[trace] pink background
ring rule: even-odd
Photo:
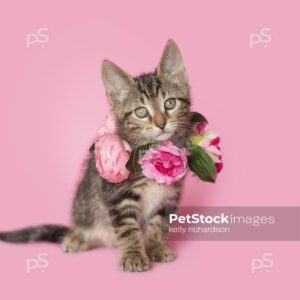
[[[188,179],[181,205],[244,206],[299,206],[299,95],[300,46],[299,37],[299,1],[137,1],[69,1],[29,1],[7,1],[1,4],[0,15],[1,54],[0,61],[1,90],[0,127],[1,146],[0,166],[0,230],[6,230],[45,222],[68,224],[70,206],[85,154],[108,109],[104,90],[100,80],[100,63],[105,58],[109,58],[133,75],[147,71],[152,71],[158,62],[166,40],[171,37],[176,41],[181,49],[189,76],[194,109],[202,112],[210,122],[210,128],[221,134],[225,165],[216,185],[199,183],[193,178]],[[106,249],[75,255],[64,255],[57,245],[41,244],[18,246],[0,243],[0,272],[1,284],[0,297],[4,299],[115,299],[120,296],[126,299],[150,299],[167,297],[173,299],[299,299],[299,242],[178,242],[173,244],[179,256],[173,264],[154,264],[150,272],[135,274],[122,273],[117,268],[118,259],[116,250]],[[251,259],[260,257],[267,252],[273,253],[274,266],[269,271],[261,270],[251,274]],[[26,34],[34,33],[41,27],[48,28],[49,40],[43,48],[37,44],[26,48]],[[258,33],[264,26],[271,29],[272,41],[268,44],[249,47],[249,33]],[[38,269],[26,274],[26,259],[35,257],[40,253],[48,253],[49,266],[43,270]]]

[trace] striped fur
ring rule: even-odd
[[[86,165],[86,170],[75,196],[72,212],[72,228],[44,226],[6,233],[0,233],[0,239],[13,242],[26,242],[44,240],[61,242],[64,252],[75,252],[84,251],[101,245],[118,247],[121,255],[120,266],[125,271],[143,271],[148,270],[150,261],[157,261],[166,262],[174,259],[174,255],[171,249],[166,245],[165,236],[168,226],[168,215],[176,210],[182,189],[183,180],[169,186],[159,185],[154,181],[147,179],[139,173],[133,174],[124,182],[116,184],[110,183],[101,178],[95,166],[93,147],[91,147],[90,156]],[[169,139],[178,146],[184,146],[190,134],[190,108],[189,88],[186,74],[179,49],[173,41],[168,41],[160,62],[155,72],[141,75],[134,78],[109,61],[104,61],[102,67],[102,77],[113,112],[116,116],[118,134],[133,147],[153,141],[161,141]],[[142,107],[149,113],[143,118],[139,118],[136,113],[136,109]],[[175,105],[173,109],[166,109],[166,100]]]

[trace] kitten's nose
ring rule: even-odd
[[[166,125],[166,120],[165,116],[161,113],[157,114],[154,117],[154,121],[155,125],[161,129],[162,131],[165,127]]]
[[[155,124],[162,130],[165,128],[166,122],[164,121],[163,123]]]

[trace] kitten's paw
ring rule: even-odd
[[[170,262],[174,260],[176,256],[175,255],[172,249],[170,249],[166,243],[160,242],[162,243],[153,243],[147,250],[147,254],[149,258],[152,262]]]
[[[124,253],[122,257],[120,262],[120,266],[123,271],[130,272],[140,272],[149,270],[149,259],[145,254],[138,252],[135,252],[131,253]]]
[[[64,237],[64,238],[61,245],[64,252],[69,253],[75,253],[85,251],[90,249],[90,247],[89,243],[84,240],[82,236],[78,233],[72,232]]]

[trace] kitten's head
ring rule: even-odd
[[[150,142],[160,142],[171,138],[176,143],[186,139],[189,133],[189,108],[190,104],[188,80],[179,48],[174,41],[169,40],[166,45],[162,56],[158,66],[155,72],[141,75],[135,78],[131,76],[110,61],[105,60],[102,65],[102,78],[113,112],[116,115],[118,132],[120,136],[134,146],[140,145]]]

